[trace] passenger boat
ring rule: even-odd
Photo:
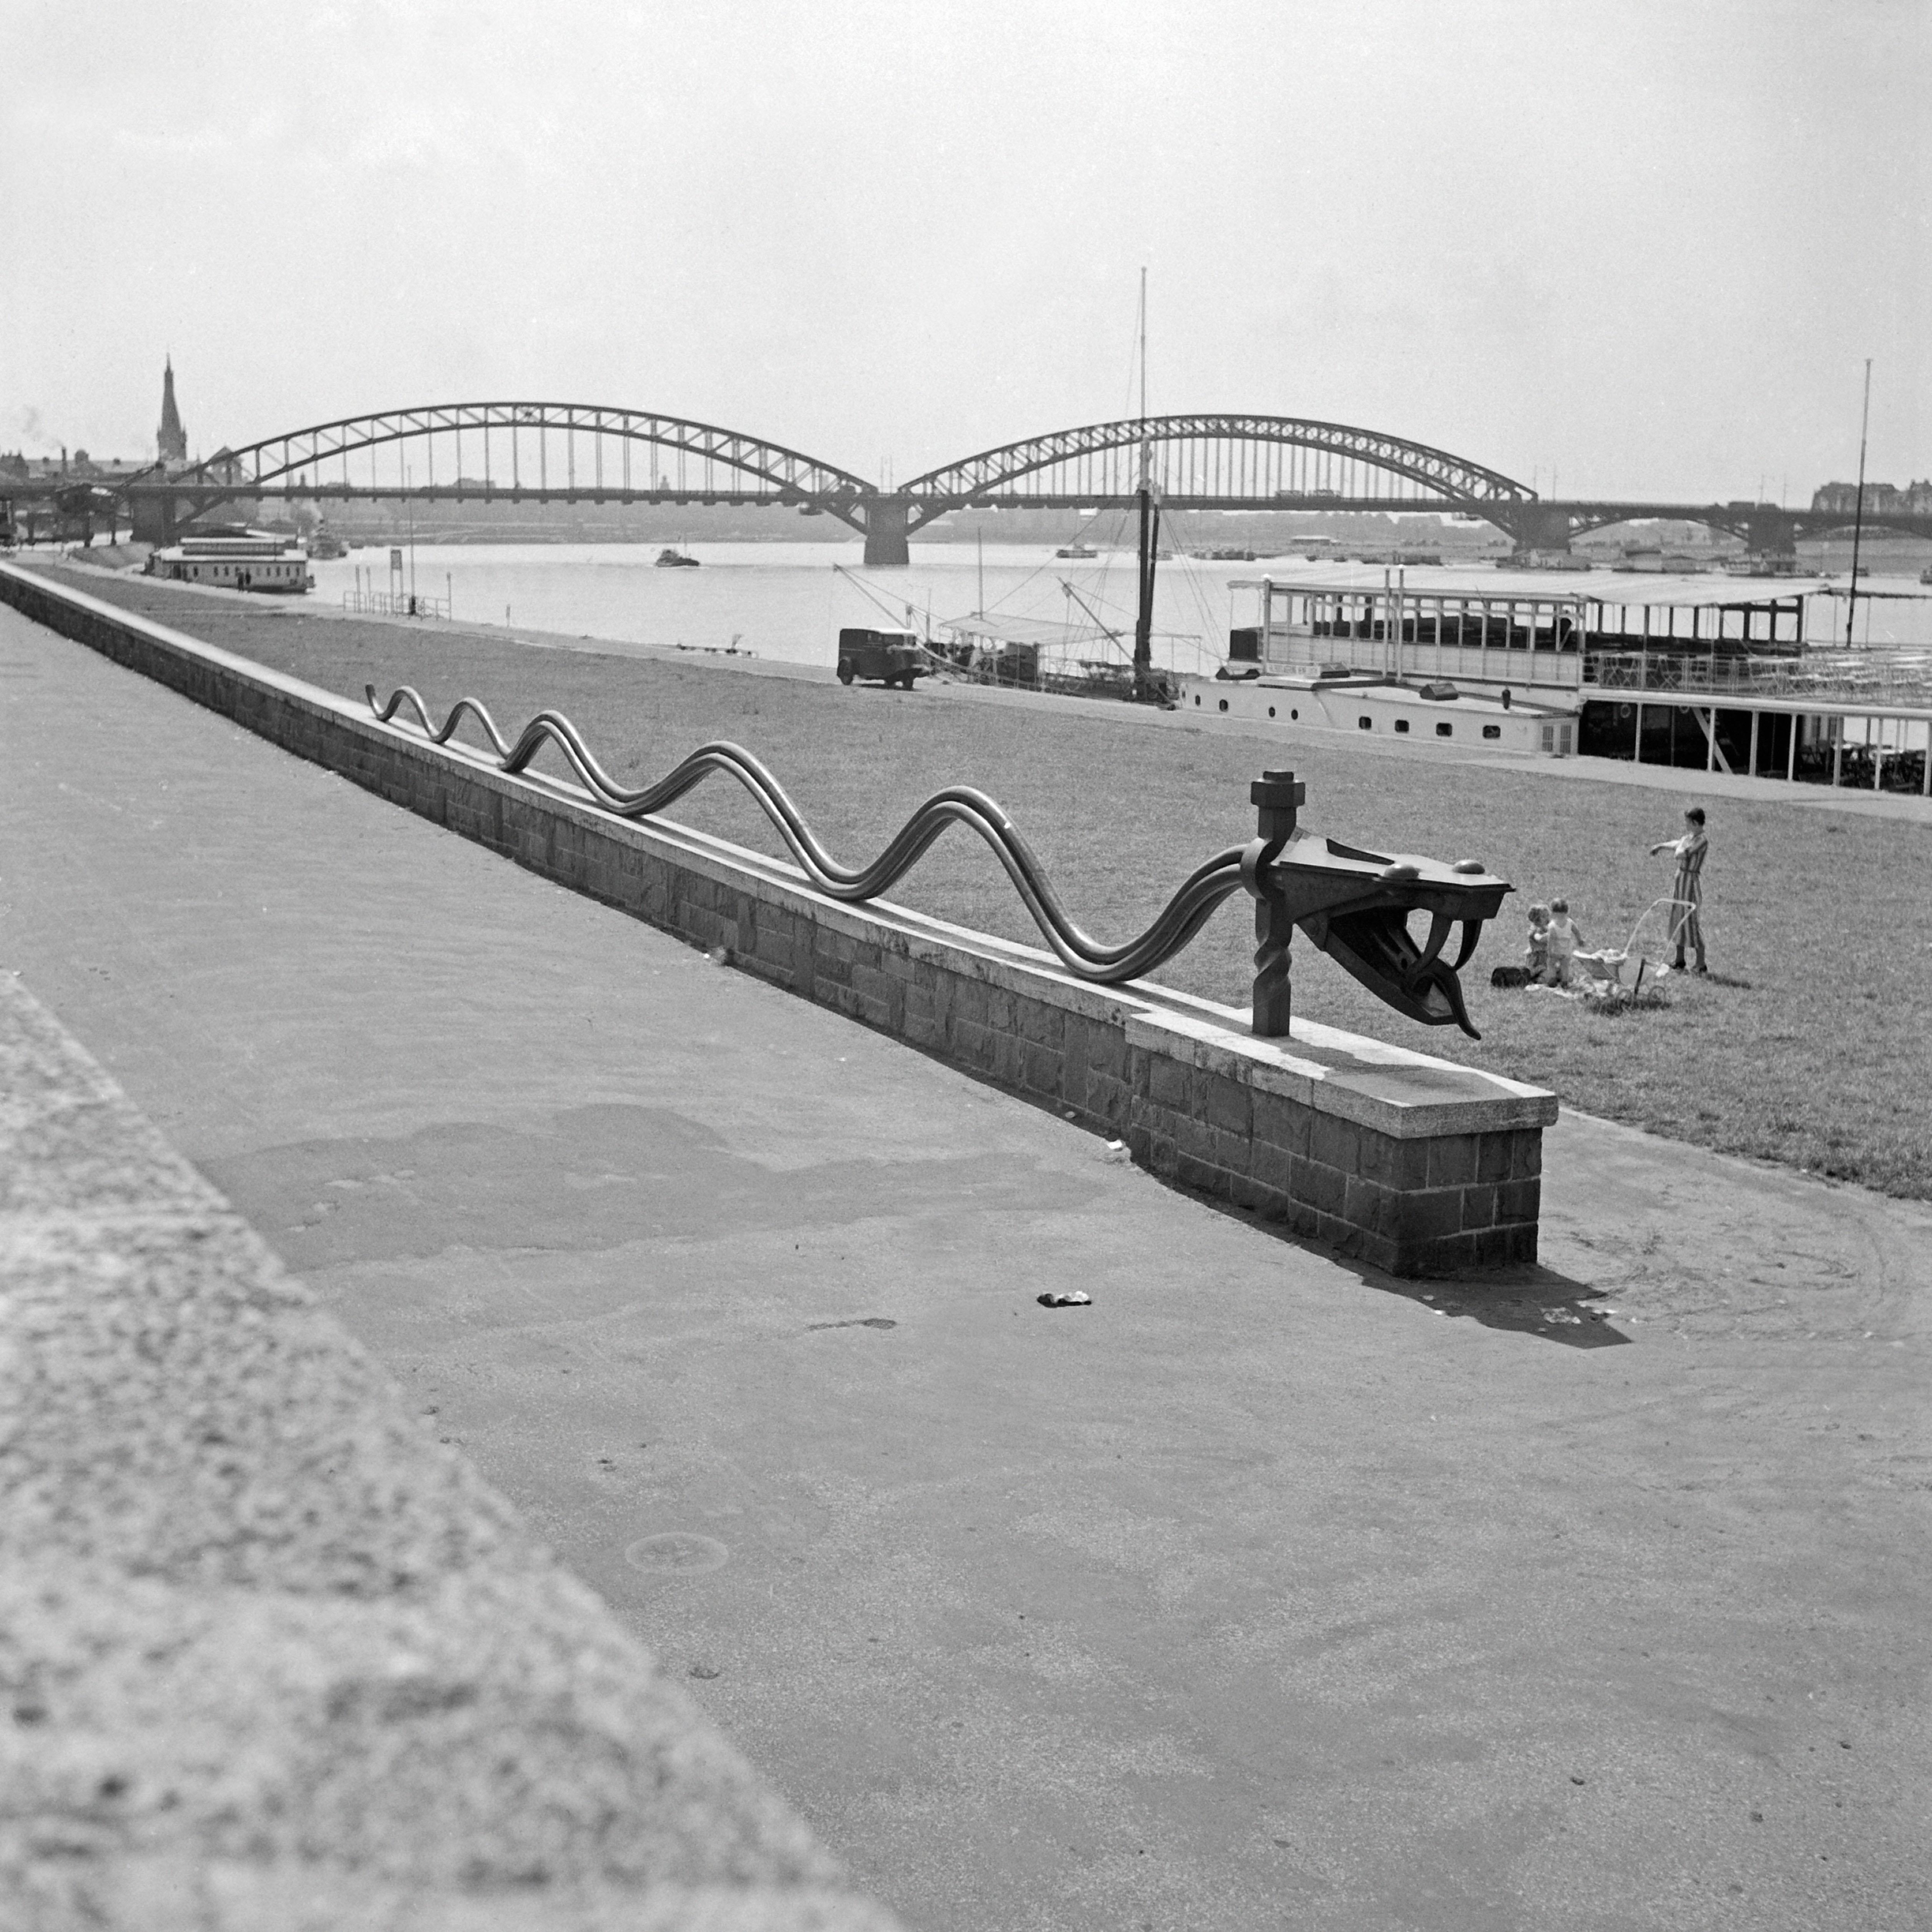
[[[1450,744],[1484,751],[1564,758],[1576,752],[1582,704],[1583,604],[1574,595],[1526,591],[1502,596],[1438,588],[1411,590],[1391,572],[1379,589],[1262,580],[1233,584],[1232,590],[1256,593],[1258,622],[1232,630],[1228,661],[1214,676],[1180,680],[1180,708],[1192,714]]]
[[[145,574],[170,580],[257,592],[302,593],[315,587],[307,550],[274,532],[249,529],[184,535],[177,544],[154,550],[148,558]]]

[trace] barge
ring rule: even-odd
[[[1569,757],[1576,752],[1582,708],[1587,600],[1574,594],[1502,595],[1449,588],[1409,589],[1400,572],[1386,572],[1379,587],[1258,579],[1237,580],[1230,590],[1254,597],[1255,622],[1231,629],[1228,661],[1211,676],[1180,679],[1181,709],[1258,722],[1394,737],[1534,756]]]
[[[308,554],[298,542],[267,530],[236,530],[183,536],[176,544],[152,551],[145,567],[145,574],[170,580],[258,592],[302,594],[315,587]]]

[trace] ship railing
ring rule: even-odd
[[[1932,706],[1932,652],[1870,656],[1856,652],[1767,657],[1694,656],[1664,652],[1591,652],[1586,661],[1585,684],[1592,688],[1706,698],[1811,698],[1827,703],[1875,701],[1919,707]]]

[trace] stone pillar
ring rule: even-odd
[[[1744,519],[1743,536],[1751,555],[1772,557],[1790,557],[1796,555],[1796,523],[1790,514],[1780,509],[1766,506],[1755,509]]]
[[[866,500],[864,563],[868,566],[904,566],[909,564],[908,524],[911,504],[908,497],[877,495]]]
[[[164,494],[135,489],[129,492],[128,499],[134,541],[159,548],[171,545],[176,539],[176,512],[172,498]]]
[[[1549,506],[1528,504],[1514,512],[1509,525],[1516,552],[1567,553],[1570,548],[1571,528],[1568,512]]]

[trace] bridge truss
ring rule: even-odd
[[[1502,472],[1412,440],[1328,421],[1264,415],[1177,414],[1088,424],[989,448],[889,489],[800,451],[708,423],[627,408],[553,402],[495,401],[422,406],[348,417],[264,439],[172,474],[151,472],[116,483],[145,533],[166,541],[175,526],[228,501],[253,498],[690,502],[783,506],[833,516],[866,536],[868,562],[904,562],[908,538],[951,511],[968,507],[1102,508],[1131,503],[1145,467],[1168,506],[1183,509],[1444,510],[1485,518],[1522,546],[1561,550],[1585,530],[1645,516],[1682,518],[1736,531],[1756,549],[1788,550],[1795,537],[1839,526],[1844,518],[1762,506],[1550,502]],[[1932,520],[1868,512],[1865,523],[1932,536]]]
[[[1169,504],[1192,508],[1515,505],[1535,500],[1528,488],[1494,470],[1426,445],[1357,427],[1310,419],[1257,415],[1183,415],[1120,420],[1074,428],[1002,446],[912,479],[898,494],[911,500],[910,530],[962,506],[1094,506],[1130,501],[1141,481],[1142,463]]]
[[[864,528],[855,506],[875,490],[866,479],[799,452],[710,424],[622,408],[546,402],[484,402],[410,408],[338,419],[229,450],[166,480],[143,479],[145,487],[189,500],[236,495],[547,498],[576,501],[657,500],[766,502],[818,509]]]

